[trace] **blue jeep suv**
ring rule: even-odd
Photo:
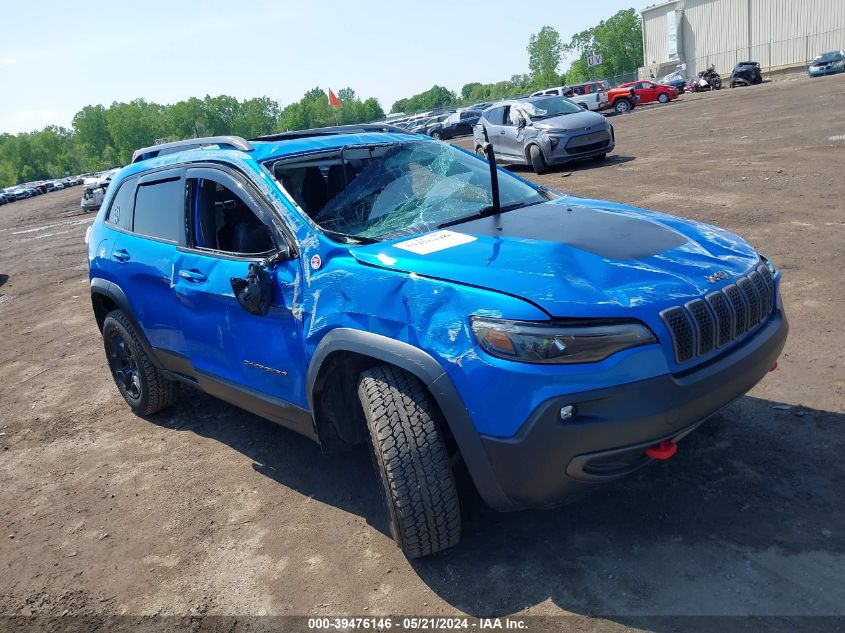
[[[554,506],[674,453],[678,442],[709,416],[746,392],[774,367],[787,335],[776,267],[739,237],[713,226],[624,205],[560,194],[522,179],[467,151],[389,126],[370,125],[289,132],[248,141],[237,137],[194,139],[137,150],[132,163],[116,175],[87,237],[91,297],[111,373],[123,398],[139,416],[154,414],[175,402],[180,384],[190,385],[303,434],[330,452],[367,444],[379,476],[393,535],[408,557],[427,555],[457,543],[462,519],[452,470],[462,460],[483,500],[498,511]]]

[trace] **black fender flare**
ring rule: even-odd
[[[488,505],[497,510],[513,509],[514,505],[501,488],[479,434],[456,388],[447,373],[431,355],[413,345],[374,333],[348,328],[336,328],[328,333],[319,343],[313,355],[307,372],[306,384],[310,410],[314,411],[314,388],[323,362],[334,352],[341,351],[357,353],[395,365],[414,375],[425,384],[434,398],[447,423],[479,493]]]
[[[143,329],[137,321],[124,292],[117,284],[104,279],[95,277],[91,279],[90,283],[91,295],[93,301],[95,295],[101,295],[111,300],[127,317],[134,328],[137,336],[145,353],[152,362],[156,368],[160,370],[164,369],[160,361],[148,340]]]

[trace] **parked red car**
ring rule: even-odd
[[[621,88],[629,88],[633,87],[638,98],[637,105],[657,102],[666,103],[677,98],[679,93],[677,89],[672,86],[657,84],[651,81],[645,80],[626,83],[619,86]]]

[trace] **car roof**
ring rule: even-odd
[[[184,163],[199,162],[210,160],[225,160],[229,158],[262,162],[291,155],[342,148],[349,145],[368,145],[400,142],[424,138],[389,125],[364,125],[362,126],[342,126],[289,132],[257,138],[249,142],[245,141],[243,146],[252,148],[247,150],[236,149],[228,146],[205,145],[201,143],[194,143],[179,151],[164,152],[160,155],[138,160],[123,169],[121,179],[137,173],[160,167],[172,166],[176,167]]]

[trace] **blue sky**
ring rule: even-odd
[[[0,0],[0,132],[30,131],[51,124],[70,126],[73,115],[84,105],[142,98],[166,104],[192,96],[226,94],[244,98],[266,95],[285,104],[298,100],[307,89],[352,87],[362,97],[376,96],[386,111],[396,99],[417,93],[439,83],[457,91],[468,81],[494,82],[528,70],[526,47],[530,35],[546,24],[557,28],[564,40],[625,8],[642,9],[646,2],[627,0],[558,0],[468,2],[431,0],[409,2],[286,0],[197,1],[187,0],[38,1]]]

